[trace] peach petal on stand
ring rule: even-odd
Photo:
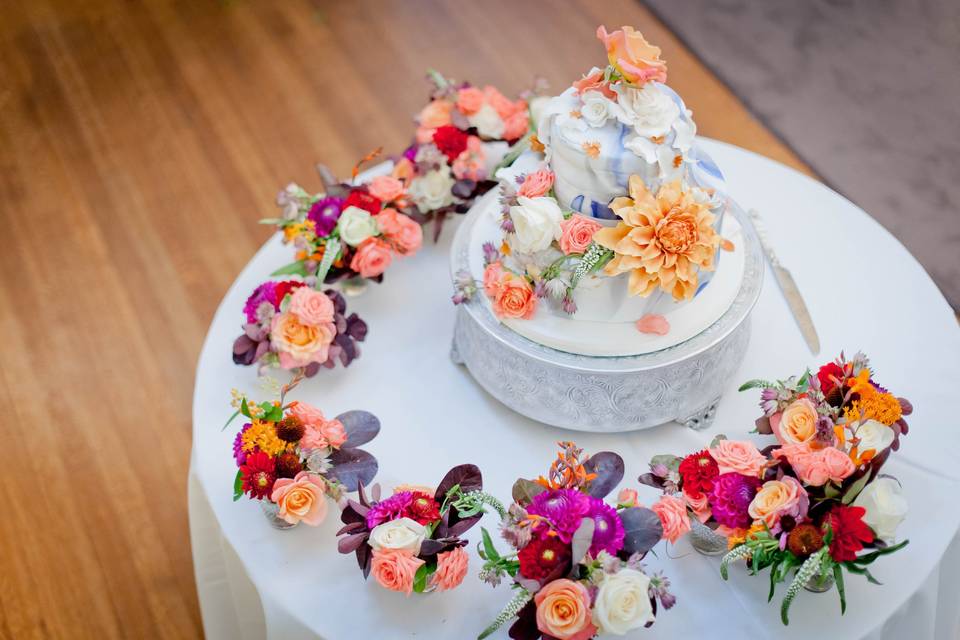
[[[646,334],[654,334],[662,336],[668,334],[670,329],[669,323],[665,317],[659,314],[646,314],[635,323],[639,332]]]

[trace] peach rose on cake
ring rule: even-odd
[[[492,300],[496,298],[500,290],[504,272],[501,262],[497,261],[486,266],[483,276],[483,287],[486,294]]]
[[[484,93],[480,88],[470,86],[460,89],[458,93],[456,104],[457,108],[465,115],[471,115],[481,108],[484,102]]]
[[[624,26],[619,30],[608,33],[603,25],[597,28],[597,37],[603,42],[608,54],[608,61],[629,82],[640,85],[650,81],[665,82],[667,75],[667,68],[665,63],[659,59],[661,51],[659,47],[654,46],[648,43],[640,32],[629,26]]]
[[[392,256],[389,245],[379,238],[370,237],[359,246],[350,263],[350,268],[365,278],[371,278],[381,275],[388,267],[392,260]]]
[[[319,525],[325,518],[327,511],[324,482],[320,477],[305,471],[300,471],[293,479],[287,478],[280,478],[275,481],[270,499],[279,506],[278,514],[282,519],[291,524],[302,522],[312,526]]]
[[[310,287],[305,286],[296,288],[291,296],[288,311],[298,317],[303,324],[318,325],[332,323],[334,319],[334,305],[327,295]]]
[[[597,633],[597,628],[592,622],[590,606],[591,596],[584,585],[565,578],[551,582],[537,592],[535,597],[537,627],[543,633],[559,640],[587,640]]]
[[[396,209],[386,208],[376,216],[377,224],[380,231],[388,240],[392,242],[400,255],[409,256],[417,252],[422,247],[422,227],[406,215],[399,213]]]
[[[528,281],[524,278],[508,273],[501,280],[493,301],[493,309],[498,318],[530,319],[536,311],[538,300]]]
[[[602,226],[596,221],[579,214],[574,214],[560,223],[561,233],[559,244],[562,251],[567,255],[584,253],[591,244],[593,236]]]
[[[535,198],[547,195],[553,186],[555,178],[555,174],[548,169],[543,168],[526,175],[523,182],[517,191],[517,195],[531,198]]]
[[[664,533],[663,537],[671,543],[675,543],[681,537],[691,530],[690,520],[688,515],[685,501],[674,496],[663,495],[651,508],[660,519]]]
[[[445,591],[453,589],[460,585],[466,576],[468,571],[469,560],[468,555],[462,547],[457,547],[450,551],[437,554],[437,569],[431,579],[431,584],[438,591]]]
[[[385,549],[378,551],[372,550],[371,573],[377,582],[383,587],[390,590],[402,592],[409,596],[412,592],[415,575],[420,566],[424,565],[424,560],[418,558],[409,551],[405,550],[392,550]]]
[[[595,67],[580,79],[573,82],[572,84],[576,94],[581,95],[589,91],[596,91],[601,93],[610,100],[616,99],[616,94],[612,89],[609,82],[604,79],[604,71]]]
[[[770,425],[777,438],[782,445],[809,443],[815,438],[817,430],[817,424],[819,417],[815,406],[808,398],[801,398],[794,401],[781,412],[773,414],[770,418]]]
[[[313,362],[324,363],[328,357],[329,347],[336,333],[336,327],[332,322],[317,325],[303,324],[295,314],[287,312],[274,315],[271,324],[271,345],[278,350],[281,368],[290,369],[305,366]]]
[[[718,464],[720,474],[732,472],[751,477],[759,477],[762,470],[768,461],[752,442],[746,441],[735,441],[722,439],[717,442],[716,446],[709,449],[710,454]]]
[[[773,451],[772,456],[779,458],[785,458],[796,473],[801,481],[812,486],[822,486],[831,481],[839,483],[852,474],[856,468],[849,456],[844,452],[834,447],[827,447],[815,450],[811,448],[809,443],[786,445]]]
[[[809,499],[806,491],[796,479],[785,475],[781,480],[772,480],[764,483],[751,502],[748,508],[749,515],[755,520],[762,520],[767,527],[775,534],[780,531],[780,519],[787,514],[798,521],[806,516],[809,505]]]
[[[392,202],[400,198],[404,195],[404,186],[402,181],[396,177],[388,175],[374,177],[370,182],[368,186],[370,194],[385,203]]]

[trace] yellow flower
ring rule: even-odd
[[[266,422],[255,419],[250,428],[243,432],[241,437],[242,447],[245,452],[250,452],[257,448],[271,456],[275,456],[286,450],[287,444],[277,436],[274,423],[272,422]]]
[[[615,228],[603,228],[593,236],[598,244],[614,251],[615,257],[605,266],[605,272],[611,276],[629,272],[628,293],[648,297],[658,286],[677,300],[691,299],[696,292],[698,283],[698,268],[713,270],[715,255],[721,239],[713,227],[715,217],[709,210],[707,204],[696,201],[690,193],[683,191],[680,180],[661,186],[655,198],[638,175],[629,178],[629,197],[620,197],[613,200],[609,207],[622,219]]]

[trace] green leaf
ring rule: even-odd
[[[420,566],[415,575],[413,586],[413,590],[418,593],[422,593],[426,589],[428,582],[430,576],[436,571],[437,567],[436,563],[429,563]]]
[[[723,434],[717,434],[712,440],[710,444],[710,448],[715,448],[720,441],[727,440],[727,437]]]
[[[248,418],[252,418],[251,413],[250,415],[248,404],[246,398],[244,398],[241,403],[240,412],[243,415]]]
[[[857,557],[853,562],[859,565],[864,566],[871,563],[881,556],[890,554],[895,552],[906,546],[909,542],[909,540],[905,540],[900,543],[895,545],[876,550],[870,553]]]
[[[845,505],[851,504],[864,488],[868,482],[872,473],[869,471],[853,483],[847,490],[840,501]]]
[[[495,561],[499,560],[501,556],[497,551],[487,530],[483,527],[481,527],[483,551],[484,551],[485,559]]]
[[[235,477],[234,486],[234,490],[233,501],[237,501],[243,496],[242,481],[242,472],[239,468]]]
[[[846,607],[845,588],[842,568],[840,564],[833,564],[833,574],[840,598],[841,606],[841,614],[844,615]]]
[[[759,379],[754,379],[746,382],[741,385],[738,389],[739,393],[740,392],[756,388],[774,388],[777,386],[773,383],[765,380]]]
[[[304,261],[297,261],[280,268],[271,273],[270,276],[293,275],[307,276],[305,269]]]
[[[652,467],[662,463],[668,469],[672,471],[677,471],[682,460],[681,458],[670,454],[660,454],[652,457],[650,463],[651,468]]]
[[[284,223],[286,219],[280,218],[263,218],[258,221],[259,224],[270,225],[280,225]]]
[[[340,255],[342,248],[339,237],[335,236],[331,236],[326,239],[324,246],[324,254],[318,267],[316,273],[317,282],[316,287],[318,290],[322,288],[324,280],[333,264]]]
[[[263,420],[271,422],[280,422],[283,418],[283,412],[282,407],[269,402],[265,401],[260,403],[260,407],[263,412]]]
[[[837,498],[840,494],[839,488],[831,482],[828,482],[824,487],[824,491],[825,497],[829,499],[833,499]]]
[[[240,410],[239,409],[235,411],[231,414],[231,415],[227,420],[221,429],[221,431],[225,430],[236,417],[240,414]]]

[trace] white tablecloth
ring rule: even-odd
[[[737,379],[731,379],[713,428],[697,433],[672,424],[636,433],[608,436],[573,433],[529,421],[503,407],[448,358],[453,321],[447,255],[453,224],[439,244],[392,266],[384,284],[349,302],[371,325],[363,356],[347,370],[323,372],[293,393],[333,414],[360,407],[381,417],[383,432],[367,448],[381,460],[378,481],[387,488],[402,482],[434,485],[452,465],[472,461],[483,469],[486,489],[507,499],[513,479],[543,473],[554,456],[556,439],[574,439],[588,451],[615,450],[627,460],[626,486],[633,486],[654,453],[691,453],[720,433],[744,438],[758,414],[757,392],[738,394],[735,387],[744,379],[784,377],[830,360],[839,350],[865,350],[872,358],[878,381],[914,403],[910,434],[884,469],[902,480],[911,510],[900,532],[912,542],[905,550],[877,562],[871,570],[885,586],[874,586],[854,575],[847,580],[848,613],[841,618],[837,594],[802,593],[791,609],[791,626],[781,627],[778,602],[766,603],[767,579],[749,578],[741,565],[726,583],[718,575],[718,559],[696,555],[685,540],[670,548],[661,542],[648,564],[668,574],[679,604],[636,638],[768,637],[798,638],[957,638],[960,627],[960,427],[958,423],[960,334],[953,312],[920,266],[897,241],[858,208],[820,184],[769,160],[709,139],[703,143],[726,174],[732,195],[745,206],[760,209],[782,261],[791,269],[809,305],[824,348],[819,358],[810,355],[772,278],[768,278],[753,317],[753,336]],[[340,523],[333,513],[321,527],[277,531],[269,526],[255,502],[232,502],[233,459],[231,446],[237,424],[221,432],[233,386],[259,395],[255,370],[232,365],[229,347],[240,329],[242,303],[253,287],[290,256],[275,237],[256,255],[231,288],[214,318],[198,364],[194,403],[194,441],[189,500],[194,559],[205,629],[209,638],[470,638],[491,622],[510,594],[505,586],[493,589],[474,578],[479,566],[472,543],[471,576],[454,592],[409,598],[363,582],[353,556],[338,555],[334,534]],[[650,503],[657,493],[643,486],[640,497]]]

